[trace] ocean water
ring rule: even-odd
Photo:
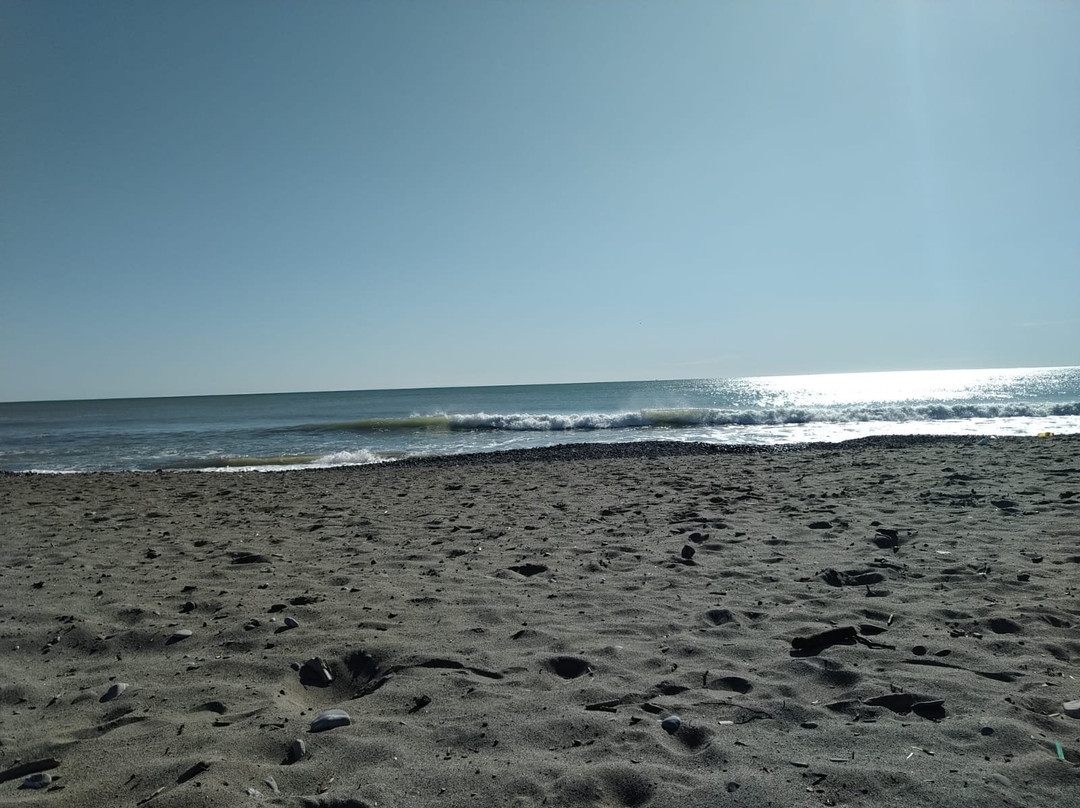
[[[866,373],[719,379],[159,398],[0,403],[0,470],[58,472],[113,470],[264,470],[363,464],[413,456],[484,452],[568,443],[662,440],[765,445],[839,441],[873,435],[927,434],[988,436],[1080,433],[1080,368],[1053,368]]]

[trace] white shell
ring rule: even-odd
[[[332,709],[320,713],[311,723],[310,732],[319,732],[351,724],[351,719],[345,711],[338,709]]]
[[[47,788],[53,781],[52,775],[47,772],[39,772],[26,777],[20,787],[26,789],[38,789]]]
[[[183,640],[192,636],[193,632],[189,629],[179,629],[173,633],[167,641],[167,643],[174,643]]]

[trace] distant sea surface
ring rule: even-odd
[[[109,470],[264,470],[365,464],[415,456],[486,452],[570,443],[660,440],[769,445],[840,441],[867,436],[922,434],[988,436],[1080,433],[1080,368],[1056,368],[864,373],[719,379],[127,399],[0,403],[0,471],[78,472]]]

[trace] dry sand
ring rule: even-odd
[[[0,478],[0,779],[0,805],[149,806],[777,806],[860,805],[1064,806],[1080,804],[1080,721],[1061,706],[1080,697],[1080,437],[994,440],[880,440],[783,451],[665,454],[660,446],[574,448],[325,471],[217,474],[6,475]],[[345,709],[352,724],[317,733],[308,730],[317,713]],[[20,788],[27,773],[46,765],[53,780],[43,789]],[[307,746],[302,760],[284,762],[296,738]],[[660,726],[672,714],[682,719],[674,735]],[[792,640],[839,628],[823,642]],[[101,701],[114,683],[128,684],[115,699]]]

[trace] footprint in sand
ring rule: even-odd
[[[1024,632],[1022,628],[1017,622],[1004,618],[994,618],[988,621],[988,626],[990,630],[997,634],[1015,634]]]
[[[734,676],[724,676],[709,681],[708,685],[708,689],[729,691],[744,694],[750,692],[753,688],[752,683],[742,677]]]
[[[547,660],[546,665],[549,669],[564,679],[574,679],[591,672],[591,667],[587,661],[579,657],[567,656],[556,656]]]
[[[726,609],[716,608],[706,612],[706,618],[713,626],[720,626],[728,624],[737,624],[734,616],[731,611]]]

